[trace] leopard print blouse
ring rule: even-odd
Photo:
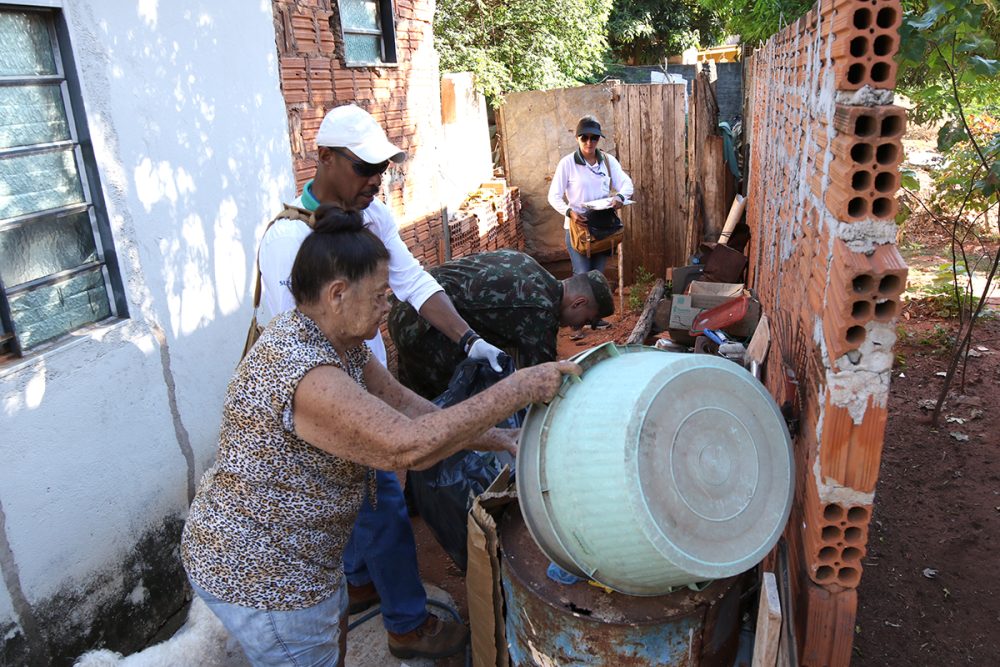
[[[200,483],[182,535],[182,561],[190,577],[201,587],[225,602],[261,609],[288,610],[310,607],[334,594],[343,581],[342,555],[366,491],[374,496],[374,470],[329,454],[305,442],[294,433],[292,402],[296,386],[308,371],[323,364],[341,368],[364,388],[362,369],[372,356],[366,344],[352,349],[343,361],[314,321],[295,309],[276,317],[239,366],[227,389],[217,458]]]

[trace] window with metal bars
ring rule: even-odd
[[[85,119],[64,20],[58,10],[0,4],[0,361],[21,356],[44,343],[49,343],[89,325],[110,318],[128,316],[102,196],[94,156]]]
[[[394,12],[391,0],[340,0],[339,5],[341,27],[344,41],[345,61],[348,66],[366,66],[388,64],[393,64],[397,62],[394,25]]]

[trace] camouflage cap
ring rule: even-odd
[[[601,271],[595,270],[591,270],[586,275],[592,291],[598,310],[598,317],[602,318],[612,315],[614,311],[613,294],[609,282]]]

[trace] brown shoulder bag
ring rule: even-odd
[[[255,264],[255,283],[253,299],[253,312],[252,317],[241,356],[241,360],[246,356],[262,333],[262,328],[258,323],[257,315],[261,299],[262,288],[259,261],[260,244],[258,246]],[[285,204],[284,209],[267,224],[263,237],[276,221],[283,219],[289,219],[301,221],[312,227],[315,221],[312,213],[308,210]]]

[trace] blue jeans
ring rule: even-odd
[[[373,510],[366,496],[344,553],[344,569],[348,581],[353,587],[373,583],[381,599],[381,611],[385,628],[390,632],[402,634],[419,627],[427,618],[427,599],[418,570],[415,541],[402,489],[394,473],[377,470],[377,508]]]
[[[569,230],[565,230],[565,241],[569,254],[574,275],[587,273],[591,270],[597,270],[602,272],[612,252],[608,251],[600,253],[592,254],[588,257],[576,251],[573,247]]]
[[[232,637],[238,641],[253,667],[330,667],[341,665],[346,649],[346,626],[348,599],[346,586],[341,585],[337,592],[325,600],[311,607],[289,611],[278,611],[259,609],[223,602],[191,581],[192,588],[219,619]]]

